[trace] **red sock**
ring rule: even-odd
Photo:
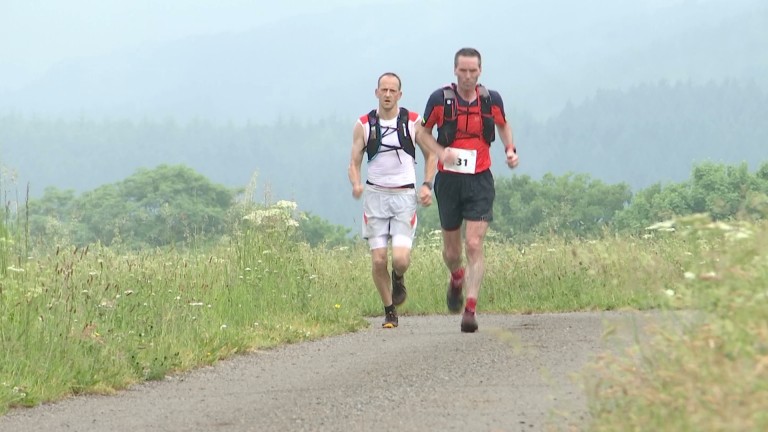
[[[455,281],[460,281],[464,276],[464,268],[462,267],[451,273],[451,278]]]
[[[476,309],[477,298],[469,297],[466,300],[466,304],[465,309],[471,313],[475,313]]]

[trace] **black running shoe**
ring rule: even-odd
[[[392,286],[392,300],[394,305],[398,306],[402,305],[405,301],[407,297],[407,293],[406,288],[404,284],[404,276],[402,275],[398,277],[393,269],[391,274]]]
[[[396,311],[391,311],[393,312],[388,312],[385,314],[385,318],[383,323],[382,324],[382,328],[396,328],[398,325],[398,317]]]
[[[455,313],[459,313],[464,305],[463,286],[463,277],[460,281],[456,282],[452,279],[449,282],[446,296],[446,300],[447,306],[450,312]]]
[[[470,333],[476,332],[478,330],[478,326],[476,317],[476,313],[465,310],[462,317],[461,326],[461,332]]]

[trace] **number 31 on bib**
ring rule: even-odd
[[[469,174],[474,174],[476,165],[477,154],[477,150],[455,149],[452,150],[457,154],[457,158],[454,164],[445,166],[445,170],[455,172]]]

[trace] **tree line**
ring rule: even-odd
[[[81,194],[52,187],[47,188],[42,197],[29,200],[14,217],[6,217],[12,226],[10,232],[26,229],[33,244],[64,245],[85,245],[96,242],[109,246],[121,246],[133,249],[172,246],[189,247],[218,241],[230,234],[239,221],[259,215],[257,223],[289,208],[288,218],[280,219],[282,224],[295,226],[298,241],[304,241],[313,246],[334,246],[355,242],[359,233],[308,212],[276,202],[264,202],[253,197],[253,189],[245,188],[232,189],[215,183],[185,165],[161,165],[153,169],[141,169],[121,181],[105,185]],[[695,165],[688,180],[674,183],[657,183],[633,193],[627,183],[609,184],[585,174],[546,175],[538,181],[524,174],[497,179],[494,218],[490,228],[495,238],[518,243],[535,241],[537,237],[554,235],[570,238],[598,238],[606,233],[641,235],[653,224],[677,216],[707,213],[717,220],[764,218],[768,213],[768,162],[764,162],[756,171],[751,172],[745,162],[737,165],[706,163]],[[418,236],[423,237],[440,228],[435,205],[420,210]]]
[[[82,119],[77,122],[9,114],[0,117],[0,162],[16,171],[21,189],[30,184],[32,197],[40,197],[47,186],[83,193],[130,176],[138,169],[155,167],[162,164],[183,165],[231,189],[247,183],[254,172],[259,174],[258,194],[266,198],[296,200],[301,208],[335,224],[356,228],[358,205],[340,185],[345,185],[353,118],[285,118],[273,124],[221,124],[200,120],[182,124],[171,119],[138,121]],[[546,183],[569,173],[588,173],[591,180],[615,184],[625,182],[636,191],[656,183],[682,182],[693,165],[704,162],[738,164],[745,161],[753,171],[764,157],[768,134],[768,95],[752,82],[734,80],[717,83],[665,82],[639,85],[629,89],[600,91],[586,101],[570,104],[550,119],[536,120],[514,110],[514,97],[505,98],[508,120],[512,123],[522,162],[518,172]],[[514,178],[504,167],[503,153],[495,142],[491,152],[497,178]]]

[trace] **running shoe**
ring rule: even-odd
[[[398,326],[398,318],[397,314],[394,310],[393,312],[388,312],[385,314],[385,318],[383,323],[382,324],[382,328],[394,328]]]
[[[407,293],[406,288],[404,284],[404,274],[398,277],[393,269],[391,274],[392,284],[392,300],[394,305],[398,306],[402,305],[405,301],[407,297]]]
[[[450,312],[455,313],[460,313],[464,304],[463,287],[464,277],[458,280],[451,279],[449,283],[446,296],[446,300],[447,306]]]
[[[475,313],[465,310],[462,317],[461,326],[461,332],[468,333],[472,333],[478,331],[478,325]]]

